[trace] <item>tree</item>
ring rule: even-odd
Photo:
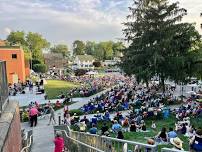
[[[29,32],[26,37],[27,46],[32,53],[32,57],[34,60],[38,60],[42,62],[43,64],[43,55],[42,50],[48,48],[50,45],[50,43],[44,38],[40,34],[36,33]]]
[[[124,44],[121,42],[117,42],[113,43],[112,50],[113,48],[113,56],[117,57],[121,57],[121,54],[122,52],[125,48]]]
[[[91,55],[95,55],[95,51],[96,47],[97,44],[95,42],[91,41],[87,41],[85,46],[85,50],[86,54]]]
[[[14,31],[12,32],[8,35],[7,40],[9,43],[9,45],[14,46],[12,45],[17,45],[26,46],[25,34],[24,31]]]
[[[64,57],[68,56],[68,46],[63,44],[59,44],[57,45],[53,46],[55,47],[50,48],[50,51],[53,53],[59,53],[63,55],[63,57]]]
[[[103,58],[103,59],[107,60],[106,59],[110,60],[108,59],[112,59],[113,55],[113,47],[112,49],[113,45],[113,42],[111,41],[108,41],[104,42],[99,42],[101,43],[97,46],[100,47],[100,51],[101,49],[104,54],[102,55],[104,55]]]
[[[77,40],[73,42],[73,54],[76,55],[84,55],[85,53],[85,43],[83,41]]]
[[[186,10],[182,8],[179,8],[178,3],[169,4],[167,0],[134,0],[134,7],[130,7],[131,14],[127,16],[128,20],[125,24],[124,22],[125,28],[123,31],[126,39],[129,43],[129,47],[125,49],[123,58],[122,63],[122,67],[124,71],[128,74],[135,74],[138,79],[147,82],[154,76],[159,76],[164,92],[165,88],[164,82],[168,77],[176,82],[185,82],[186,78],[194,74],[194,73],[189,72],[189,66],[192,62],[193,56],[190,54],[195,50],[192,50],[192,46],[196,44],[200,40],[200,36],[193,25],[188,23],[182,23],[180,22],[183,16],[187,14]]]

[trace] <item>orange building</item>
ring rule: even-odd
[[[6,67],[8,83],[12,84],[20,82],[24,82],[26,81],[26,77],[29,77],[30,75],[30,69],[29,62],[24,60],[26,59],[25,58],[23,49],[19,46],[11,46],[13,47],[5,46],[0,46],[0,60],[6,61]]]

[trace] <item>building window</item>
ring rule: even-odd
[[[17,59],[17,54],[12,54],[12,59]]]

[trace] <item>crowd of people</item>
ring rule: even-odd
[[[88,76],[72,77],[67,78],[69,79],[64,79],[72,82],[81,84],[81,86],[73,89],[69,91],[68,96],[75,97],[88,97],[97,93],[101,91],[116,85],[121,81],[125,79],[125,77],[121,76],[110,75],[106,75],[106,76],[95,77]],[[65,93],[63,93],[59,96],[66,96]]]
[[[94,116],[90,119],[85,115],[81,118],[75,114],[71,117],[68,115],[63,116],[68,119],[68,125],[77,126],[78,130],[82,132],[88,132],[91,134],[99,134],[107,136],[111,136],[111,133],[115,134],[117,138],[124,139],[124,132],[148,132],[152,130],[157,131],[157,120],[163,118],[168,118],[172,114],[176,115],[176,122],[175,126],[168,128],[163,127],[159,133],[154,136],[147,139],[147,144],[171,144],[175,147],[172,148],[178,150],[183,150],[183,143],[179,136],[179,135],[183,135],[189,137],[190,141],[190,148],[196,151],[202,150],[202,128],[195,128],[192,124],[191,126],[190,117],[200,117],[202,114],[202,107],[196,102],[192,100],[188,104],[180,106],[179,108],[171,109],[163,104],[165,99],[173,100],[174,103],[176,99],[170,93],[164,94],[157,94],[158,87],[153,85],[148,88],[143,86],[137,85],[133,79],[129,78],[124,80],[123,84],[117,86],[103,94],[98,97],[96,97],[87,104],[80,109],[87,114],[94,113]],[[152,122],[151,126],[147,126],[146,121],[150,118],[156,118]],[[98,122],[102,120],[102,126],[98,130]],[[137,150],[142,148],[138,146],[134,148]],[[112,114],[112,112],[116,112],[116,115]]]

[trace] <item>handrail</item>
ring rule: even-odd
[[[91,134],[80,132],[74,131],[70,131],[73,133],[77,133],[86,135],[90,136],[99,137],[105,139],[107,139],[119,142],[124,143],[132,144],[137,145],[143,146],[149,148],[154,148],[158,145],[151,145],[138,142],[131,141],[127,140],[119,139],[111,137],[97,135],[95,134]]]
[[[66,137],[82,145],[97,151],[98,152],[105,152],[89,145],[79,141],[68,136],[66,130],[55,129],[55,131],[60,131],[64,132]]]
[[[30,143],[19,152],[25,152],[23,151],[27,152],[25,151],[26,149],[27,151],[28,147],[29,149],[32,143],[32,139],[33,135],[31,135],[29,139],[30,139],[29,142]]]
[[[189,151],[178,150],[167,148],[163,148],[162,147],[161,152],[187,152]]]

